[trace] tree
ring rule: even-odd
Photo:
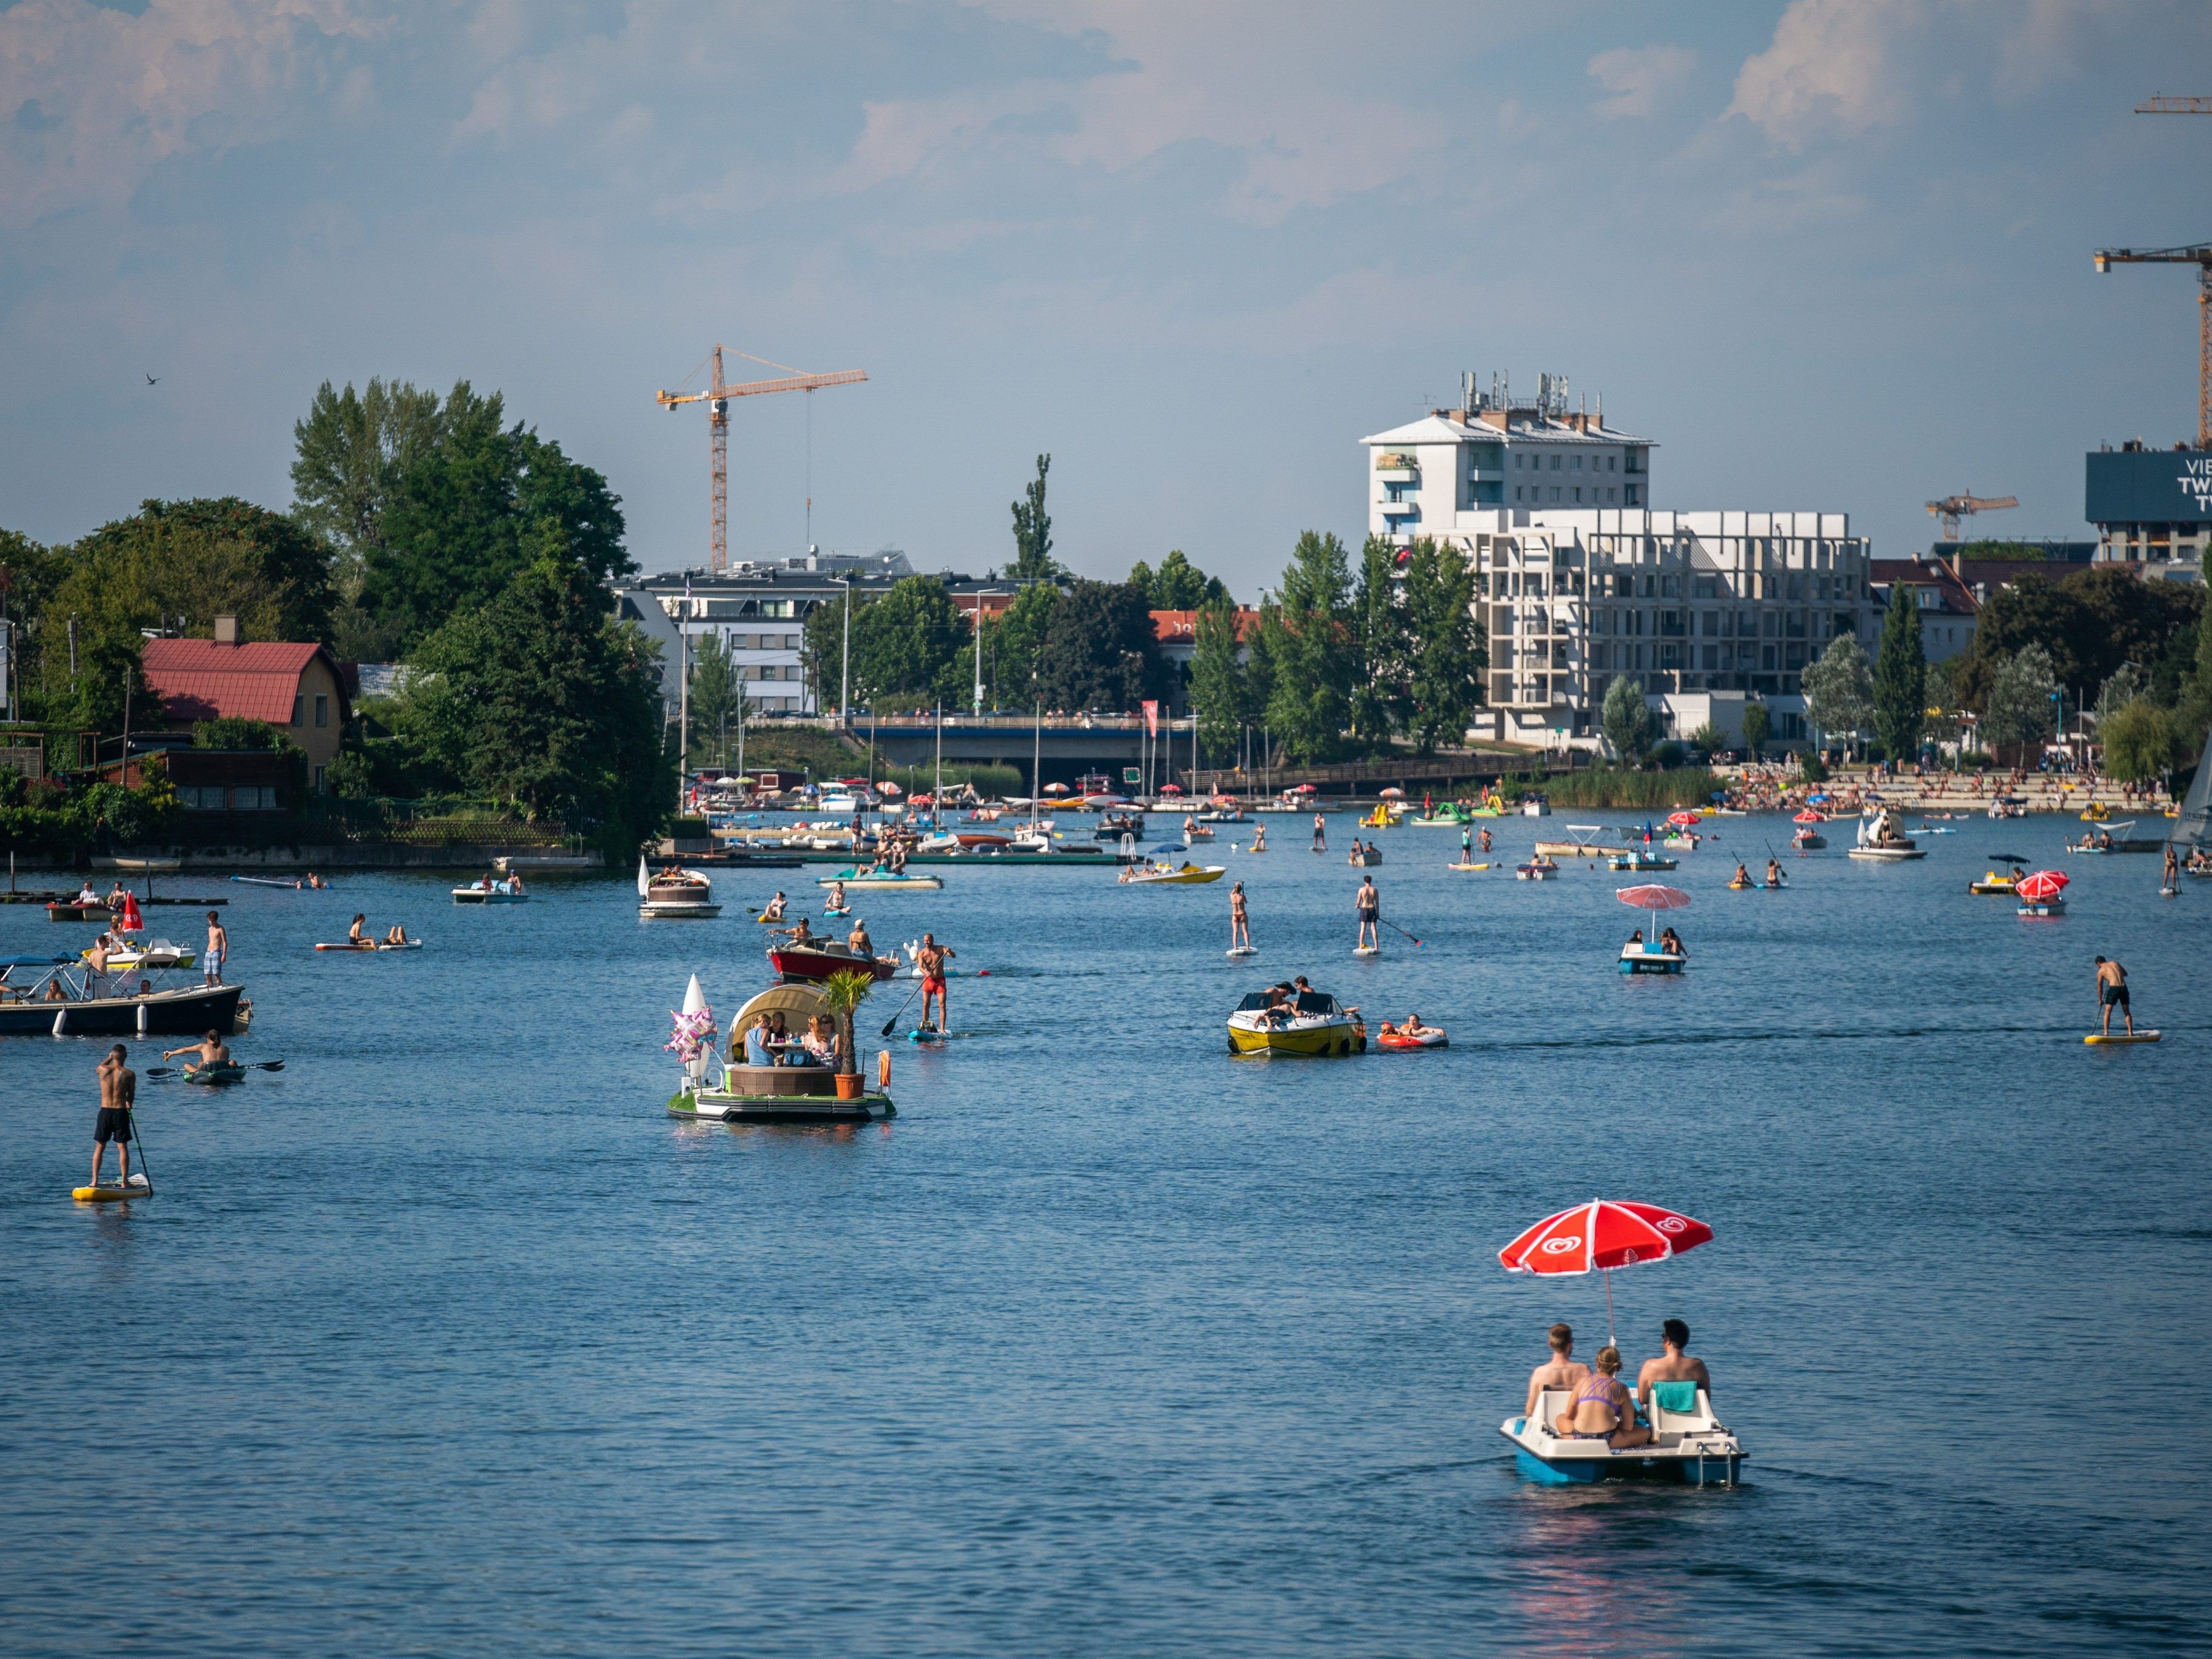
[[[1875,720],[1888,761],[1902,763],[1917,757],[1926,714],[1926,667],[1918,607],[1913,588],[1901,580],[1893,585],[1874,673]]]
[[[410,467],[440,441],[441,420],[437,393],[374,378],[358,395],[349,382],[341,394],[326,380],[318,388],[307,416],[295,424],[295,459],[291,470],[295,519],[335,549],[339,562],[337,575],[343,599],[357,599],[362,566],[369,550],[385,546],[384,520]]]
[[[2186,633],[2195,628],[2205,605],[2203,591],[2195,584],[2142,580],[2118,567],[2103,564],[2053,580],[2039,574],[2025,574],[1990,595],[1978,614],[1974,640],[1960,684],[1967,706],[1983,708],[2002,665],[2030,644],[2044,649],[2057,684],[2081,691],[2102,684],[2124,661],[2150,668],[2173,652],[2186,654]]]
[[[1265,723],[1291,759],[1312,762],[1332,760],[1340,753],[1349,714],[1355,655],[1349,611],[1350,580],[1346,550],[1334,534],[1302,532],[1281,579],[1279,597],[1261,608],[1261,628],[1270,686]]]
[[[102,525],[67,550],[68,572],[49,601],[52,608],[84,617],[79,630],[96,619],[132,630],[165,626],[207,637],[216,614],[235,615],[244,639],[323,641],[329,637],[333,598],[323,547],[293,520],[234,497],[167,501],[147,499],[137,516]]]
[[[1709,718],[1690,733],[1688,741],[1692,747],[1709,755],[1724,748],[1727,741],[1726,732],[1715,722]]]
[[[911,576],[900,580],[887,592],[856,612],[854,621],[852,668],[854,695],[860,702],[873,707],[885,699],[943,700],[958,704],[964,690],[950,673],[969,628],[940,580],[933,576]]]
[[[2196,633],[2191,671],[2180,691],[2175,721],[2177,738],[2188,749],[2197,750],[2204,744],[2208,726],[2212,726],[2212,605],[2208,605],[2200,617]],[[2212,588],[2212,545],[2201,556],[2201,580],[2209,588]]]
[[[1838,633],[1819,659],[1803,672],[1801,681],[1809,721],[1824,732],[1841,737],[1870,728],[1874,719],[1874,675],[1854,632]]]
[[[730,727],[742,727],[749,709],[744,678],[734,656],[717,635],[707,635],[694,641],[691,652],[689,702],[691,748],[695,753],[711,741],[716,744],[720,763],[727,764],[728,756],[723,740]]]
[[[1152,608],[1163,610],[1196,611],[1211,603],[1230,601],[1228,589],[1218,578],[1211,577],[1189,563],[1181,549],[1170,550],[1156,573],[1140,560],[1132,569],[1128,583],[1148,595]]]
[[[2136,697],[2117,710],[2100,726],[2105,771],[2122,782],[2136,783],[2154,781],[2179,762],[2183,753],[2170,715],[2144,697]]]
[[[661,822],[672,793],[672,757],[665,750],[653,649],[633,626],[613,622],[604,593],[565,550],[546,549],[485,605],[452,618],[425,640],[411,659],[415,669],[399,714],[400,732],[433,766],[462,787],[519,804],[532,817],[554,817],[595,831],[609,852],[630,851]]]
[[[1212,601],[1200,608],[1195,623],[1189,699],[1199,726],[1202,751],[1215,760],[1236,754],[1241,732],[1252,716],[1235,607],[1226,601]]]
[[[1753,760],[1759,758],[1765,744],[1771,736],[1771,722],[1770,712],[1762,702],[1752,701],[1746,703],[1742,720],[1743,736],[1747,750]]]
[[[1069,710],[1133,711],[1141,701],[1159,696],[1165,684],[1164,667],[1146,596],[1129,585],[1076,580],[1054,607],[1042,648],[1037,690],[1045,706]]]
[[[1410,708],[1406,724],[1421,753],[1431,754],[1440,743],[1463,743],[1468,721],[1480,700],[1480,678],[1486,666],[1486,648],[1474,613],[1474,575],[1465,557],[1426,538],[1414,543],[1406,565],[1403,593],[1410,643]]]
[[[1983,738],[1989,743],[2024,744],[2045,741],[2056,732],[2058,688],[2049,653],[2040,645],[2028,645],[2000,663],[1986,692],[1982,723]]]
[[[1397,585],[1395,550],[1380,538],[1370,536],[1365,542],[1350,605],[1350,633],[1355,657],[1352,671],[1349,714],[1354,736],[1370,746],[1383,746],[1403,719],[1410,702],[1409,632]]]
[[[1601,704],[1601,722],[1606,737],[1621,760],[1632,766],[1640,766],[1656,738],[1656,726],[1640,683],[1630,675],[1617,676],[1609,685]]]
[[[820,994],[823,1006],[836,1024],[838,1045],[838,1073],[853,1076],[859,1071],[854,1015],[872,992],[874,977],[866,971],[847,970],[834,974],[822,985]]]
[[[1017,556],[1006,575],[1019,580],[1061,581],[1069,574],[1052,556],[1051,520],[1046,507],[1047,480],[1051,458],[1048,453],[1037,455],[1036,478],[1025,487],[1025,500],[1012,505]]]
[[[1036,681],[1051,617],[1062,594],[1056,585],[1039,581],[1023,587],[1002,612],[984,617],[979,641],[973,632],[958,651],[949,673],[956,686],[973,686],[974,653],[980,645],[984,659],[984,678],[990,708],[1005,707],[1009,697],[1015,707],[1026,708],[1034,703]]]

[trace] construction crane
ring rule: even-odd
[[[2197,447],[2201,449],[2212,448],[2212,242],[2168,248],[2148,250],[2120,249],[2098,250],[2094,256],[2095,270],[2104,275],[2115,264],[2147,263],[2195,264],[2199,269],[2199,404]]]
[[[732,354],[785,371],[786,377],[729,385],[724,382],[723,347],[718,343],[712,350],[710,385],[707,390],[696,392],[657,392],[656,402],[672,411],[680,405],[703,401],[709,404],[712,490],[710,569],[717,574],[727,570],[727,403],[731,398],[793,391],[813,392],[820,388],[865,381],[868,377],[860,370],[814,374],[740,352]]]
[[[2212,115],[2212,96],[2176,96],[2157,95],[2136,106],[2135,112],[2141,114],[2196,114]]]
[[[1926,502],[1927,510],[1942,522],[1943,539],[1948,542],[1957,540],[1961,518],[1984,511],[2016,507],[2019,504],[2016,497],[1985,498],[1977,497],[1969,493],[1963,493]]]

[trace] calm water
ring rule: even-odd
[[[1351,959],[1353,872],[1277,817],[1273,853],[1223,858],[1251,885],[1258,963],[1225,963],[1227,888],[1124,890],[1101,871],[954,871],[941,894],[860,896],[879,943],[934,929],[959,950],[950,1049],[895,1048],[896,1123],[842,1132],[679,1125],[665,1116],[667,1015],[695,969],[724,1013],[767,978],[744,906],[817,872],[720,881],[720,921],[640,925],[629,878],[543,883],[527,907],[456,910],[441,878],[360,878],[325,896],[222,886],[257,1018],[240,1055],[290,1062],[223,1094],[147,1085],[142,1127],[162,1194],[127,1213],[80,1208],[100,1042],[0,1040],[0,1620],[10,1653],[1298,1654],[2201,1651],[2212,1638],[2211,1448],[2194,1400],[2212,1258],[2203,955],[2212,883],[2161,902],[2152,858],[2060,859],[2072,823],[1962,823],[1913,866],[1790,859],[1790,891],[1725,891],[1735,855],[1762,861],[1779,820],[1733,820],[1680,872],[1694,967],[1680,980],[1622,980],[1611,963],[1632,922],[1602,869],[1541,884],[1446,872],[1454,831],[1388,832],[1383,914],[1427,941]],[[1654,1351],[1661,1316],[1686,1316],[1755,1478],[1736,1492],[1540,1490],[1519,1480],[1499,1435],[1556,1317],[1602,1337],[1601,1281],[1509,1279],[1493,1252],[1536,1217],[1597,1194],[1666,1202],[1712,1223],[1714,1244],[1614,1278],[1630,1366]],[[1230,1060],[1221,1021],[1243,991],[1300,970],[1376,1016],[1414,1010],[1451,1030],[1449,1051],[1306,1063]],[[2071,868],[2074,914],[2037,924],[1963,890],[1996,848]],[[2087,1049],[2094,951],[2121,957],[2160,1047]],[[316,957],[356,908],[429,939],[406,957]],[[88,935],[0,908],[0,951]],[[1498,826],[1515,854],[1557,821]]]

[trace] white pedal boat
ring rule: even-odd
[[[1623,1479],[1654,1479],[1702,1486],[1737,1485],[1747,1454],[1740,1440],[1714,1418],[1706,1390],[1698,1387],[1691,1411],[1673,1413],[1654,1401],[1651,1413],[1654,1438],[1650,1443],[1619,1450],[1600,1438],[1561,1438],[1547,1426],[1571,1406],[1571,1390],[1549,1389],[1540,1395],[1536,1417],[1508,1419],[1499,1431],[1515,1446],[1516,1469],[1527,1479],[1546,1485],[1578,1484]]]

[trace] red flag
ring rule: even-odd
[[[1152,700],[1142,702],[1142,708],[1146,723],[1148,736],[1157,737],[1158,730],[1158,702]]]

